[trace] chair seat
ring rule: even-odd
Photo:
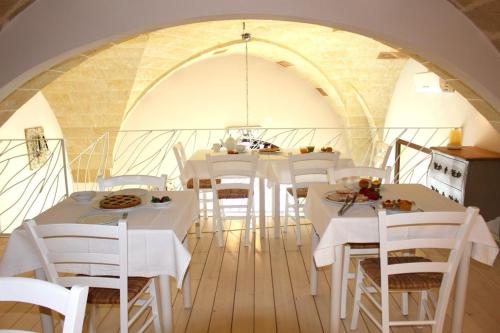
[[[349,243],[351,249],[378,249],[379,247],[379,243]]]
[[[87,303],[92,304],[120,304],[120,289],[100,288],[91,287],[88,294]],[[150,278],[142,277],[128,277],[128,301],[130,301],[140,293],[150,280]]]
[[[303,198],[307,197],[308,189],[306,188],[298,188],[297,191],[297,197],[299,198]],[[293,196],[293,188],[287,188],[287,192],[292,196]]]
[[[199,179],[199,188],[202,189],[210,189],[211,187],[211,179]],[[193,178],[190,178],[187,182],[186,186],[187,186],[188,189],[193,189],[194,187],[194,182]],[[216,183],[219,184],[220,184],[221,180],[220,179],[216,179]]]
[[[389,290],[393,291],[400,290],[427,290],[433,288],[440,288],[442,277],[442,273],[431,273],[427,272],[425,273],[410,273],[389,275],[388,280],[389,286]],[[379,258],[369,258],[363,260],[360,264],[364,271],[379,287],[381,282],[380,273],[380,265]],[[388,257],[388,264],[410,263],[423,262],[431,262],[431,260],[421,257],[410,256],[406,257]]]
[[[221,189],[223,190],[218,190],[217,193],[219,199],[241,199],[248,198],[249,193],[249,189]]]

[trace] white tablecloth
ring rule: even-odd
[[[320,238],[319,244],[314,252],[314,257],[317,267],[333,264],[335,246],[348,243],[367,243],[379,241],[378,222],[376,211],[369,205],[355,205],[342,217],[337,216],[337,212],[341,205],[332,204],[327,202],[323,199],[326,192],[342,187],[341,185],[316,184],[309,188],[305,209],[306,216],[312,223]],[[413,184],[388,184],[383,186],[381,193],[384,199],[408,199],[414,201],[417,207],[427,211],[463,211],[464,207],[421,185]],[[485,264],[492,265],[499,251],[498,247],[491,234],[483,218],[479,216],[475,222],[469,238],[472,243],[472,258]],[[439,237],[456,231],[456,228],[443,226],[432,229],[432,235]],[[394,236],[403,239],[409,235],[402,233]]]
[[[267,179],[269,185],[278,183],[279,184],[289,184],[291,183],[288,159],[288,153],[298,154],[300,152],[296,149],[282,149],[282,151],[277,153],[258,153],[257,177]],[[225,152],[215,153],[210,150],[198,150],[190,157],[186,164],[185,177],[188,178],[196,177],[201,178],[210,178],[206,158],[206,154],[226,154]],[[342,155],[341,155],[336,168],[344,168],[354,166],[352,159],[342,159]],[[244,153],[249,155],[249,152]]]
[[[161,275],[168,275],[176,278],[178,287],[180,287],[191,258],[190,253],[184,248],[182,241],[191,225],[198,219],[198,205],[193,191],[180,191],[176,192],[152,192],[151,194],[157,196],[169,195],[173,201],[165,208],[154,208],[147,204],[136,207],[129,210],[127,221],[128,233],[128,267],[130,276],[142,276],[149,277]],[[40,268],[41,264],[36,251],[22,228],[18,228],[12,233],[0,262],[0,276],[13,276],[25,272]],[[121,212],[109,212],[94,208],[89,204],[76,203],[73,199],[69,198],[34,218],[38,224],[61,223],[76,223],[80,218],[93,215],[106,214],[116,214],[121,217]],[[104,193],[99,193],[94,200],[98,200]],[[58,247],[62,247],[66,244],[52,243]],[[150,202],[148,197],[144,202]]]

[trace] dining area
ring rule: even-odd
[[[187,154],[181,141],[172,146],[180,174],[181,190],[167,190],[167,176],[123,175],[96,177],[98,191],[78,191],[34,218],[26,221],[1,243],[0,277],[21,275],[69,288],[76,286],[88,287],[86,307],[80,299],[80,317],[72,331],[223,332],[377,332],[427,330],[458,333],[464,331],[464,314],[470,291],[471,280],[476,284],[495,283],[495,270],[478,273],[481,267],[494,266],[498,248],[478,208],[467,208],[420,184],[394,184],[391,166],[361,167],[332,146],[283,148],[266,143],[252,147],[230,137],[225,142]],[[44,307],[35,306],[18,312],[18,303],[7,303],[11,306],[0,310],[0,321],[6,328],[66,332],[61,321]],[[402,271],[389,271],[394,264]]]

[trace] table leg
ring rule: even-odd
[[[260,237],[263,238],[265,237],[265,178],[263,177],[259,177],[259,225]]]
[[[183,299],[184,308],[192,308],[191,293],[191,287],[190,278],[189,267],[184,277],[182,289]],[[189,253],[189,237],[186,237],[184,241],[184,246],[188,251]]]
[[[159,275],[160,287],[161,319],[163,330],[163,332],[168,333],[173,332],[172,311],[171,298],[170,292],[169,277],[168,275]]]
[[[455,298],[453,308],[452,326],[451,331],[453,333],[461,333],[462,331],[463,320],[465,309],[466,299],[466,295],[468,280],[470,261],[471,250],[472,248],[469,241],[465,249],[457,271],[456,282]]]
[[[310,292],[312,296],[317,295],[317,282],[318,276],[316,266],[314,260],[314,251],[317,246],[319,241],[319,237],[313,228],[311,235],[311,255],[310,276]]]
[[[341,316],[340,318],[341,310],[341,283],[342,277],[343,257],[344,247],[345,246],[341,245],[334,248],[335,256],[335,260],[332,265],[331,280],[331,298],[330,321],[330,333],[339,333],[341,325]]]
[[[274,198],[274,237],[279,239],[280,235],[280,185],[281,184],[277,183],[274,186],[274,194],[273,192]]]
[[[51,314],[51,310],[48,309],[40,306],[39,309],[42,328],[43,333],[52,333],[54,332],[54,328],[53,321]],[[42,280],[46,280],[46,277],[44,271],[40,268],[35,270],[35,277],[38,279]]]

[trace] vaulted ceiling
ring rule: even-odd
[[[244,53],[244,47],[241,38],[242,20],[231,20],[197,23],[158,30],[104,45],[98,49],[80,54],[42,73],[18,89],[0,104],[1,113],[13,112],[38,91],[42,92],[50,104],[61,126],[66,140],[70,159],[85,148],[104,132],[118,130],[123,120],[141,96],[157,82],[173,71],[201,58],[233,53]],[[274,62],[308,81],[344,119],[344,126],[382,126],[394,87],[408,55],[367,37],[318,25],[277,21],[250,20],[245,23],[248,30],[252,35],[252,40],[249,44],[249,53]]]
[[[104,132],[118,130],[123,120],[141,96],[157,82],[178,68],[204,57],[227,53],[241,53],[243,49],[241,38],[241,20],[196,23],[157,30],[109,43],[98,48],[81,53],[57,65],[33,78],[0,102],[0,125],[37,92],[42,91],[52,107],[63,130],[70,158],[74,156]],[[474,105],[496,128],[500,131],[499,113],[460,81],[420,57],[360,35],[317,25],[276,21],[252,20],[247,22],[247,30],[252,33],[250,53],[276,63],[309,81],[336,111],[343,114],[345,126],[382,126],[394,85],[407,58],[411,56],[447,81]],[[500,1],[480,0],[449,0],[461,11],[470,18],[499,49],[500,24],[498,18]],[[0,29],[5,28],[9,21],[35,1],[17,1],[5,0],[0,5]]]

